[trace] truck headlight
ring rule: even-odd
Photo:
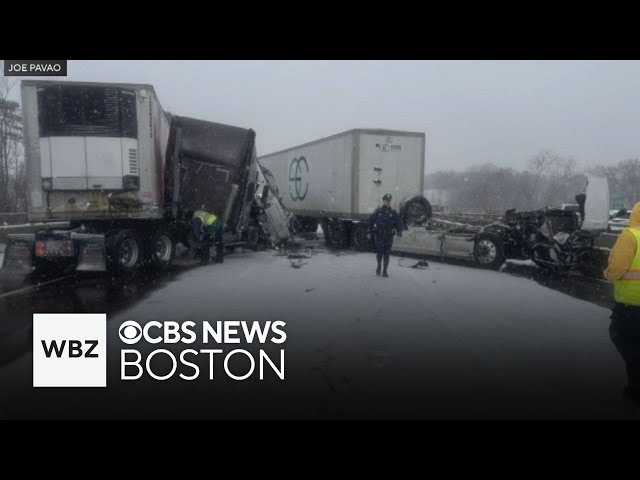
[[[51,178],[43,178],[42,181],[42,189],[45,191],[50,191],[52,188],[52,182]]]
[[[129,176],[131,175],[123,177],[123,189],[128,190],[137,190],[139,187],[139,177],[135,176]]]

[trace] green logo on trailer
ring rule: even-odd
[[[290,165],[289,174],[289,190],[292,201],[302,201],[306,197],[309,184],[309,171],[308,164],[304,156],[293,159]]]

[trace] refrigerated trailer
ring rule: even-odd
[[[49,265],[53,262],[74,264],[78,270],[103,270],[135,271],[144,263],[163,268],[171,264],[177,241],[190,245],[190,219],[195,210],[207,208],[225,221],[224,240],[228,244],[245,242],[250,237],[254,243],[266,240],[277,242],[288,239],[287,219],[275,218],[281,223],[267,225],[259,220],[275,200],[267,201],[268,188],[259,171],[253,130],[173,115],[163,110],[152,85],[46,81],[22,81],[22,102],[27,180],[29,221],[67,221],[71,227],[63,229],[44,229],[32,234],[10,235],[3,268],[27,268]]]
[[[260,157],[259,162],[272,172],[283,195],[285,205],[292,211],[305,230],[316,231],[319,222],[322,226],[328,243],[338,247],[343,247],[351,243],[358,249],[365,249],[370,246],[366,238],[366,220],[382,203],[381,197],[388,192],[393,196],[392,205],[405,218],[430,217],[431,207],[423,196],[425,156],[425,133],[377,129],[354,129],[342,133]]]

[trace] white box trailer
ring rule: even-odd
[[[109,84],[85,82],[67,82],[24,80],[22,84],[22,103],[28,188],[29,221],[119,218],[161,218],[164,212],[163,181],[165,154],[170,124],[151,85],[129,84]],[[130,208],[116,208],[125,205]]]
[[[366,226],[363,222],[382,204],[381,197],[388,192],[393,196],[392,207],[404,215],[418,208],[419,215],[430,216],[430,205],[422,195],[424,180],[425,150],[425,133],[375,129],[354,129],[342,133],[260,157],[258,161],[272,172],[286,205],[299,220],[305,230],[316,230],[319,221],[325,230],[325,239],[336,246],[346,246],[350,241],[358,248],[366,248]]]

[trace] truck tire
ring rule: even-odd
[[[328,239],[327,244],[334,248],[342,249],[349,246],[350,236],[348,223],[343,221],[333,221],[328,223],[328,231],[325,231],[325,238]]]
[[[298,220],[301,229],[301,233],[314,233],[317,231],[319,222],[317,218],[307,217],[299,217]]]
[[[351,241],[353,246],[355,250],[360,251],[369,251],[373,250],[373,242],[367,238],[368,230],[368,225],[363,222],[362,223],[354,224],[352,226],[352,232]]]
[[[107,252],[108,268],[113,271],[126,274],[136,272],[143,262],[143,250],[141,240],[130,230],[122,230],[109,233],[106,240]]]
[[[329,225],[327,220],[321,220],[320,225],[322,230],[325,243],[328,247],[332,247],[331,240],[329,233]]]
[[[597,279],[601,279],[604,271],[607,267],[608,255],[607,255],[601,251],[592,250],[587,254],[582,256],[577,265],[577,269],[580,274],[586,277]]]
[[[498,235],[491,233],[482,233],[476,238],[474,246],[474,257],[479,265],[486,268],[499,269],[505,260],[504,250],[502,241]]]
[[[250,225],[247,231],[246,236],[246,240],[247,248],[256,251],[263,250],[265,246],[265,241],[262,229],[259,225],[255,224],[256,225]]]
[[[411,198],[402,204],[400,209],[400,213],[403,223],[418,223],[423,222],[431,218],[432,214],[432,208],[430,203],[424,196],[416,196]]]
[[[149,263],[152,267],[163,270],[168,268],[172,263],[175,253],[175,241],[172,235],[167,230],[161,229],[153,235],[146,249]]]

